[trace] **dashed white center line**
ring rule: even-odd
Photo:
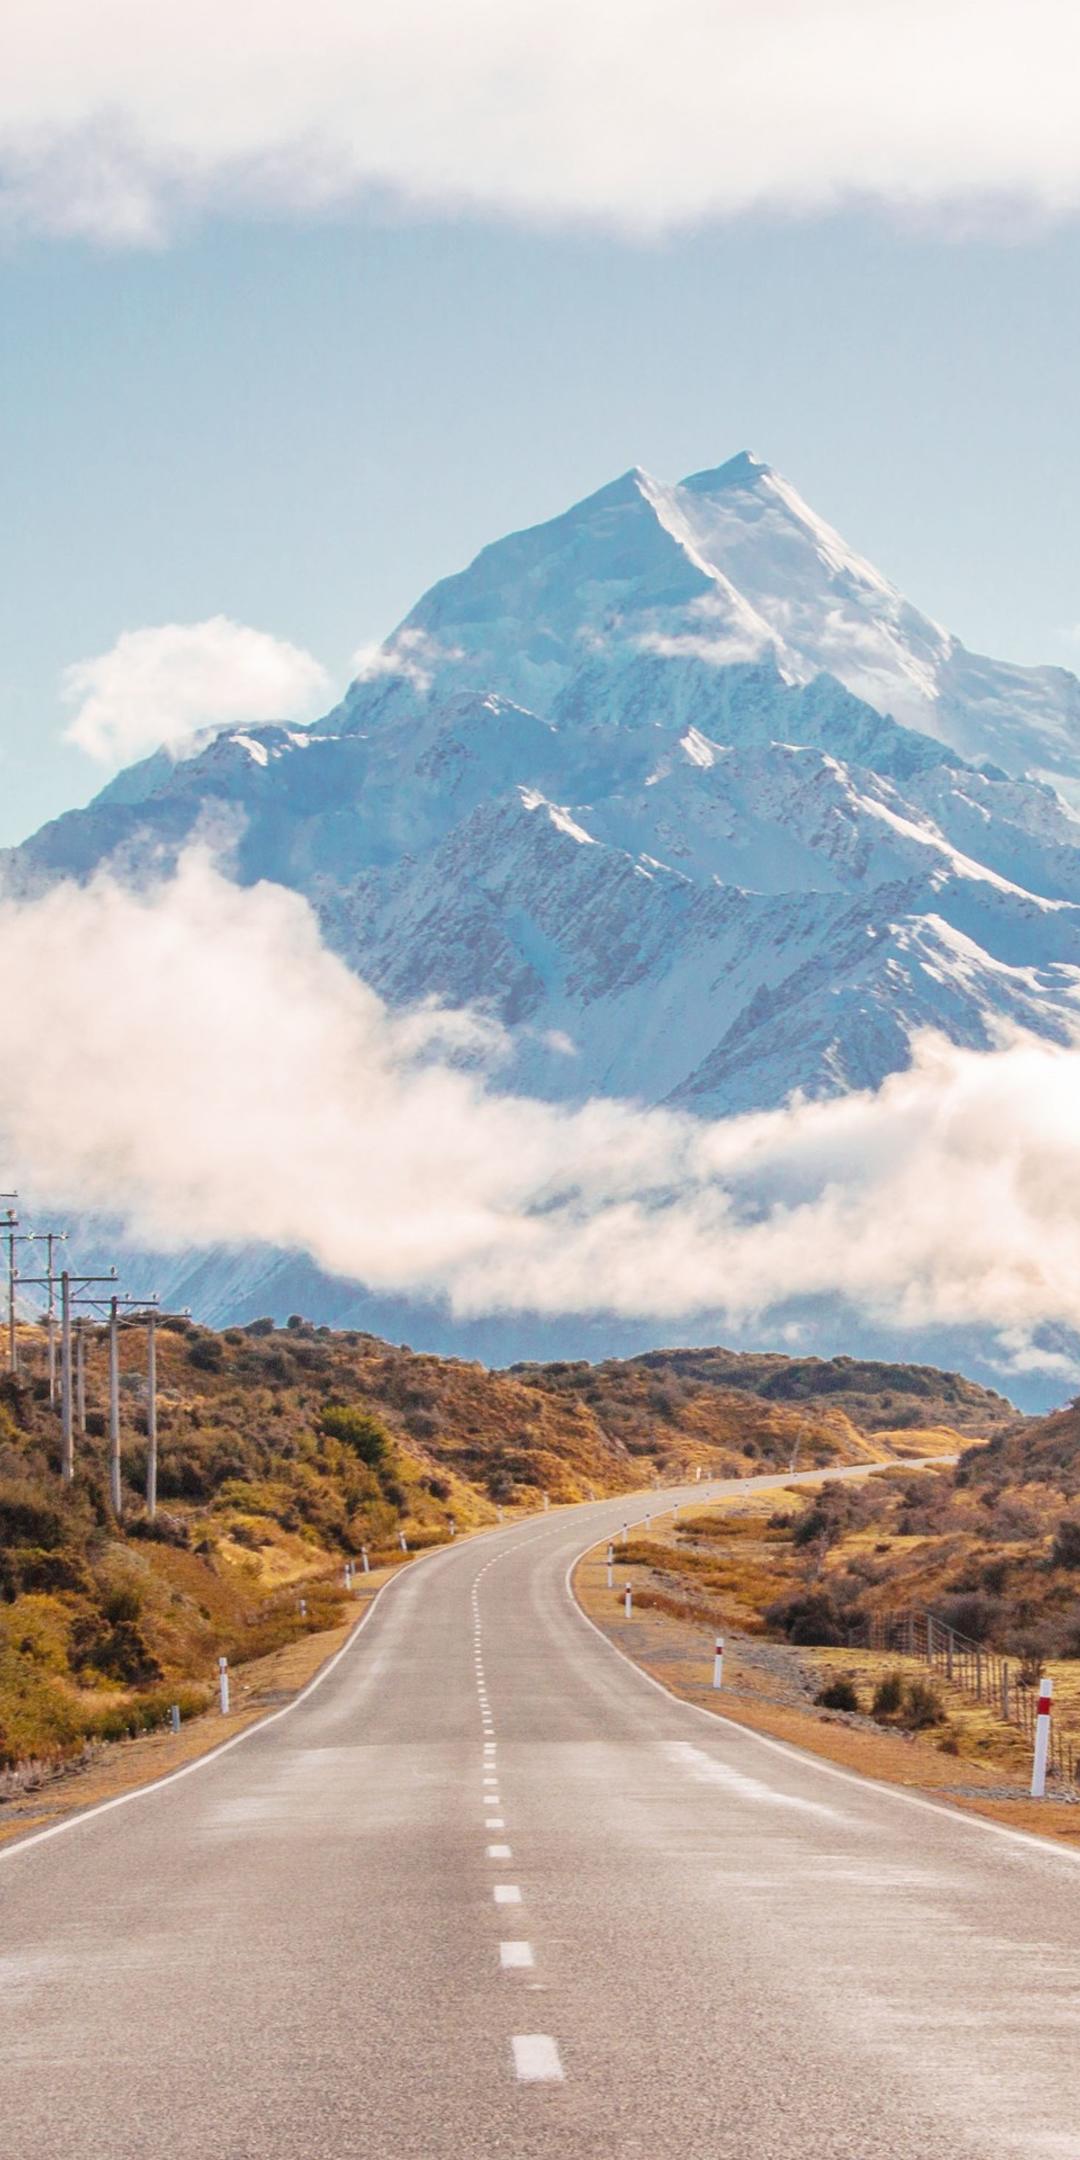
[[[507,1844],[495,1843],[487,1846],[487,1857],[492,1860],[504,1860],[512,1857],[511,1847]]]
[[[497,1884],[492,1887],[495,1904],[501,1905],[520,1904],[522,1900],[522,1894],[519,1886],[511,1884]]]
[[[563,2081],[564,2073],[555,2039],[546,2035],[532,2034],[513,2036],[512,2045],[515,2073],[520,2082]]]
[[[519,1940],[506,1940],[499,1944],[500,1964],[503,1969],[530,1968],[534,1966],[534,1954],[530,1942]]]
[[[485,1819],[485,1828],[491,1830],[498,1829],[500,1830],[505,1828],[505,1819],[500,1816],[493,1816]]]

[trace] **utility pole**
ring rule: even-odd
[[[156,1338],[157,1312],[151,1307],[147,1317],[147,1433],[146,1502],[147,1514],[150,1521],[155,1520],[157,1505],[157,1458],[158,1454]]]
[[[75,1275],[65,1268],[60,1274],[61,1302],[61,1361],[60,1386],[62,1441],[61,1461],[63,1482],[71,1484],[74,1474],[74,1440],[72,1346],[72,1312],[74,1304],[100,1304],[100,1298],[75,1295],[97,1285],[116,1282],[116,1268],[105,1276]],[[22,1279],[38,1287],[49,1287],[54,1279],[51,1272],[48,1277]],[[80,1430],[85,1431],[85,1403],[82,1399]]]
[[[156,1301],[124,1297],[114,1294],[109,1301],[108,1341],[109,1355],[109,1481],[111,1505],[117,1518],[122,1514],[121,1459],[119,1405],[119,1329],[121,1308],[155,1315]],[[148,1425],[153,1427],[153,1437],[148,1452],[148,1508],[149,1504],[150,1462],[153,1457],[154,1505],[156,1509],[156,1340],[149,1360],[153,1368],[153,1406],[149,1413]]]
[[[75,1412],[77,1429],[81,1437],[86,1437],[86,1394],[85,1349],[86,1324],[81,1314],[76,1322],[75,1339]]]
[[[47,1249],[47,1329],[49,1402],[51,1407],[55,1407],[57,1390],[56,1351],[56,1306],[55,1293],[56,1281],[53,1262],[54,1244],[67,1241],[68,1232],[44,1232]]]
[[[8,1361],[9,1370],[13,1376],[17,1374],[17,1346],[15,1308],[15,1243],[18,1232],[18,1216],[10,1205],[5,1212],[3,1227],[7,1235],[8,1287],[7,1309]],[[9,1201],[17,1201],[18,1193],[10,1193],[0,1196]]]

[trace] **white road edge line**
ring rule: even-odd
[[[560,2082],[564,2080],[564,2073],[556,2041],[548,2035],[532,2034],[513,2036],[512,2044],[515,2073],[520,2082]]]
[[[44,1829],[0,1844],[0,1863],[41,1844],[68,1833],[99,1816],[159,1793],[175,1782],[208,1768],[222,1756],[293,1713],[317,1690],[353,1648],[384,1595],[402,1582],[413,1579],[416,1569],[447,1564],[456,1557],[453,1545],[414,1555],[408,1567],[399,1569],[377,1590],[339,1650],[333,1654],[291,1702],[255,1720],[251,1725],[188,1763],[131,1790],[85,1808]],[[468,1542],[481,1537],[509,1536],[526,1525],[496,1526],[471,1534]],[[524,1545],[534,1541],[530,1536],[520,1540]]]
[[[601,1541],[592,1540],[570,1560],[563,1582],[573,1612],[639,1679],[677,1707],[706,1722],[715,1731],[719,1724],[739,1733],[757,1746],[810,1768],[823,1776],[850,1785],[862,1792],[881,1795],[904,1807],[930,1813],[964,1829],[986,1833],[1017,1844],[1040,1857],[1080,1866],[1080,1853],[1043,1838],[913,1794],[903,1792],[891,1785],[830,1764],[809,1750],[776,1739],[676,1695],[635,1662],[586,1614],[573,1589],[573,1572]]]

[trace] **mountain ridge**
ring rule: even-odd
[[[311,730],[271,725],[222,730],[178,762],[157,753],[0,860],[1,888],[18,897],[107,868],[132,883],[165,876],[194,839],[217,841],[240,884],[272,879],[306,895],[330,947],[395,1008],[429,998],[487,1010],[510,1032],[506,1087],[565,1103],[611,1094],[715,1116],[877,1086],[909,1061],[914,1035],[928,1026],[968,1049],[991,1050],[1014,1028],[1060,1043],[1076,1040],[1080,984],[1080,809],[1080,683],[1061,670],[1020,669],[970,653],[851,550],[764,461],[745,453],[669,487],[635,467],[555,519],[492,543],[465,569],[435,584],[369,659],[339,705]],[[208,1259],[207,1310],[227,1319],[211,1279],[235,1285],[235,1271]],[[250,1285],[282,1317],[263,1259]],[[296,1263],[281,1255],[282,1300]]]

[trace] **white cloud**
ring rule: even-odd
[[[62,680],[63,701],[77,708],[65,736],[101,763],[122,763],[160,747],[178,751],[202,730],[231,725],[264,723],[310,716],[320,695],[328,689],[328,676],[307,651],[219,615],[195,624],[167,624],[123,633],[110,651],[66,668]]]
[[[384,678],[402,677],[419,693],[424,694],[431,688],[438,666],[464,658],[463,648],[444,645],[419,627],[401,628],[387,643],[366,645],[355,652],[351,665],[351,680],[369,682]]]
[[[1080,145],[1075,96],[1080,30],[1075,0],[746,0],[430,0],[307,0],[191,0],[182,8],[148,7],[142,0],[7,0],[0,128],[8,218],[40,228],[132,243],[156,241],[177,217],[215,207],[313,211],[363,195],[444,211],[463,207],[533,219],[589,220],[649,232],[766,207],[799,212],[867,199],[915,211],[1072,212],[1080,200]]]
[[[174,882],[139,896],[101,877],[90,888],[61,887],[33,903],[0,902],[0,1007],[6,1019],[0,1074],[0,1161],[43,1205],[118,1215],[133,1236],[160,1248],[259,1242],[308,1251],[321,1266],[386,1291],[445,1296],[456,1310],[596,1311],[674,1318],[699,1313],[745,1321],[791,1299],[831,1294],[894,1326],[977,1324],[999,1331],[1007,1361],[1029,1359],[1036,1328],[1080,1326],[1080,1052],[1022,1038],[989,1055],[923,1038],[913,1067],[871,1094],[713,1122],[601,1100],[570,1111],[497,1091],[482,1062],[500,1043],[489,1022],[425,1008],[397,1018],[323,946],[307,903],[274,885],[238,890],[193,851]]]

